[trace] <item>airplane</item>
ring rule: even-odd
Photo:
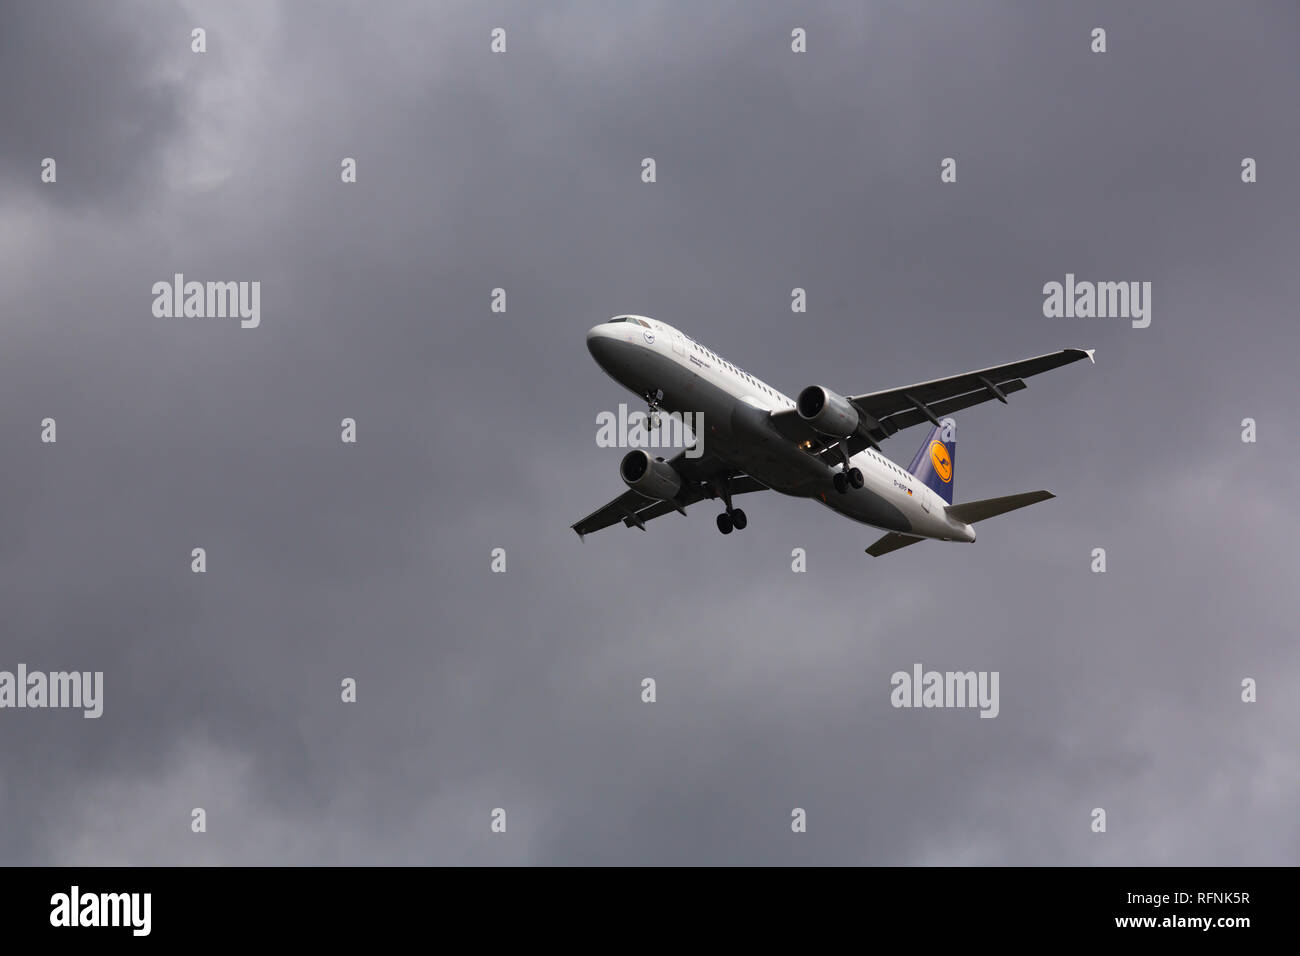
[[[646,401],[652,418],[663,412],[702,414],[703,434],[693,435],[696,445],[666,461],[639,447],[625,454],[619,474],[629,490],[571,527],[581,536],[619,523],[645,531],[648,521],[707,499],[721,499],[725,510],[717,516],[717,529],[725,535],[747,527],[746,512],[733,506],[734,496],[769,489],[791,496],[812,499],[849,518],[887,532],[865,551],[876,557],[925,540],[974,542],[973,524],[1055,496],[1044,490],[954,504],[955,426],[951,413],[991,400],[1007,403],[1007,396],[1027,388],[1023,379],[1085,358],[1095,364],[1094,350],[1070,349],[899,388],[844,397],[818,384],[804,389],[793,399],[666,323],[641,315],[620,315],[588,330],[587,349],[604,372]],[[900,430],[928,420],[932,428],[906,470],[881,454],[880,443]]]

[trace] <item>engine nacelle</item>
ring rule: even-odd
[[[821,386],[810,386],[800,392],[796,404],[797,413],[818,433],[837,438],[847,438],[856,432],[859,422],[858,412],[847,399]]]
[[[641,494],[654,499],[667,500],[675,498],[682,488],[682,480],[673,467],[661,459],[653,458],[644,450],[637,449],[629,452],[622,460],[620,467],[620,476],[627,486]]]

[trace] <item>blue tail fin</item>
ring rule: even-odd
[[[944,418],[932,429],[916,454],[908,470],[914,476],[934,491],[948,504],[952,504],[955,479],[955,421],[951,418]]]

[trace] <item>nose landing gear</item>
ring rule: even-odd
[[[662,389],[657,389],[652,392],[647,392],[642,396],[647,403],[649,411],[648,417],[650,430],[656,429],[660,427],[661,423],[661,410],[658,403],[664,398]]]

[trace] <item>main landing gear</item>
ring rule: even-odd
[[[841,494],[846,493],[850,486],[855,489],[863,488],[865,481],[862,472],[856,467],[851,466],[849,457],[845,446],[842,442],[838,445],[843,462],[843,470],[836,472],[832,479],[835,490]]]
[[[715,496],[722,497],[726,510],[717,516],[717,528],[723,534],[730,534],[733,530],[744,530],[747,525],[747,519],[744,510],[732,508],[732,497],[726,480],[722,479],[714,483]]]
[[[865,482],[864,477],[859,469],[854,466],[844,471],[839,471],[834,474],[832,480],[836,491],[842,494],[846,493],[850,487],[857,489],[863,488]]]
[[[730,534],[732,530],[743,530],[747,524],[747,519],[744,511],[740,509],[731,509],[717,516],[717,527],[722,534]]]

